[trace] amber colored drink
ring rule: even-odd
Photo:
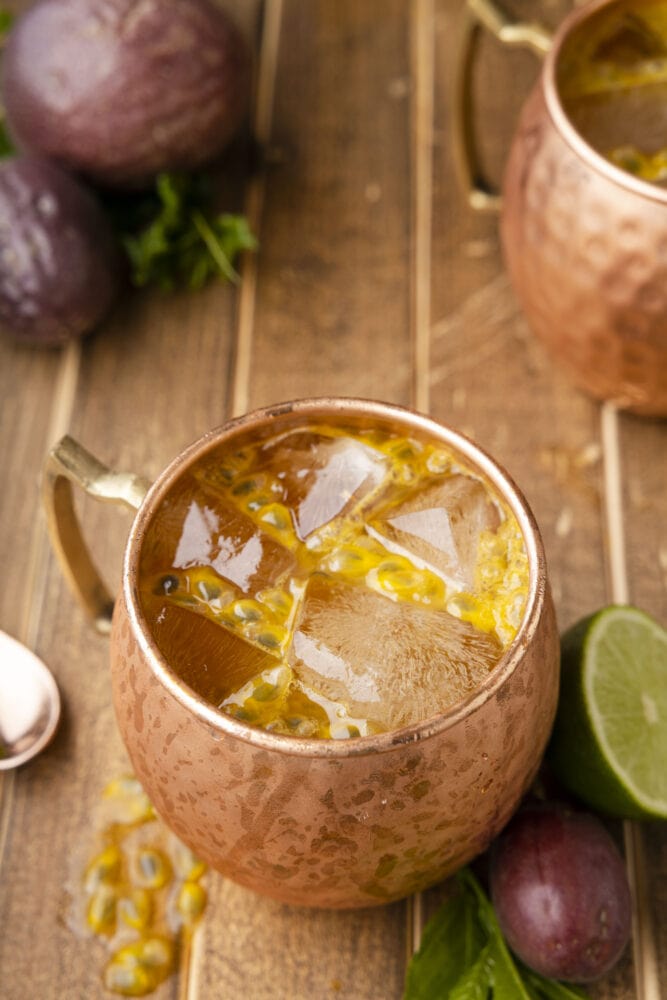
[[[272,437],[219,448],[189,467],[162,502],[148,530],[140,557],[140,593],[142,606],[159,649],[175,671],[202,698],[239,719],[278,733],[307,738],[351,738],[400,728],[432,716],[470,695],[494,668],[521,624],[528,590],[528,562],[518,522],[489,485],[437,442],[415,440],[383,430],[316,424],[296,427]]]
[[[667,0],[620,0],[586,19],[564,44],[558,63],[558,86],[563,105],[575,127],[591,146],[618,166],[640,178],[663,186],[667,184]]]

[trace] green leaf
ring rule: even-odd
[[[499,931],[491,936],[489,946],[493,966],[492,973],[493,995],[494,1000],[535,1000],[534,995],[527,986],[509,952]]]
[[[514,958],[505,941],[492,904],[470,869],[464,869],[457,874],[458,891],[447,900],[425,928],[421,947],[408,965],[404,1000],[586,1000],[587,994],[578,988],[547,979],[528,969]]]
[[[0,158],[5,158],[14,154],[15,150],[6,128],[4,120],[0,116]]]
[[[161,173],[156,178],[154,190],[143,195],[107,195],[105,203],[130,262],[132,283],[138,286],[156,285],[167,289],[182,285],[198,289],[215,276],[234,282],[240,280],[233,264],[241,251],[257,249],[257,242],[244,216],[225,214],[217,215],[211,212],[211,191],[206,176],[169,173]]]
[[[487,1000],[493,980],[493,960],[488,944],[480,952],[476,961],[464,972],[448,995],[449,1000]]]
[[[4,8],[0,8],[0,41],[4,41],[4,37],[12,27],[15,17],[14,13]]]
[[[476,961],[483,946],[483,942],[474,924],[475,899],[469,892],[458,891],[444,902],[434,917],[427,923],[419,951],[412,957],[407,971],[404,1000],[432,1000],[448,997],[461,978]]]
[[[579,987],[543,977],[537,973],[520,965],[525,980],[532,986],[535,993],[546,1000],[587,1000],[588,995]]]

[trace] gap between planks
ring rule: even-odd
[[[661,995],[653,921],[650,906],[643,831],[638,823],[626,821],[623,825],[627,869],[632,895],[633,912],[632,916],[634,969],[637,1000],[661,1000]],[[601,409],[601,434],[603,457],[605,511],[607,546],[608,588],[613,603],[624,604],[629,602],[629,589],[626,562],[626,547],[623,514],[622,469],[619,436],[619,420],[617,408],[606,402]]]
[[[435,19],[433,0],[414,0],[411,9],[411,60],[413,87],[412,117],[413,123],[411,141],[413,186],[412,207],[411,284],[411,336],[413,359],[412,403],[419,412],[428,413],[430,408],[429,377],[431,310],[431,233],[433,170]],[[424,921],[424,902],[422,893],[416,893],[406,903],[406,949],[408,962],[421,945]]]
[[[40,508],[35,518],[30,540],[27,580],[23,593],[21,619],[17,638],[31,650],[35,647],[46,594],[46,568],[50,553],[50,549],[45,521]],[[71,421],[81,362],[81,342],[77,339],[64,347],[60,359],[46,432],[45,451],[67,432]],[[16,770],[9,770],[0,775],[0,872],[1,874],[13,808],[16,777]]]
[[[238,303],[236,338],[231,391],[231,416],[237,416],[247,412],[249,405],[250,383],[258,269],[257,254],[245,254],[241,266],[241,280]],[[275,86],[281,29],[283,0],[266,0],[263,13],[256,98],[253,119],[253,136],[263,151],[271,139]],[[244,209],[251,229],[258,238],[260,233],[266,186],[266,172],[262,169],[250,181],[247,189]]]

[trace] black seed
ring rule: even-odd
[[[163,594],[167,595],[178,589],[179,583],[179,579],[171,573],[161,578],[156,586],[155,591],[156,594]]]

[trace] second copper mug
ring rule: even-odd
[[[640,415],[667,415],[667,190],[624,171],[601,155],[577,131],[564,108],[559,89],[559,72],[564,51],[586,33],[590,21],[617,8],[639,12],[652,0],[595,0],[571,12],[554,36],[536,24],[519,22],[507,15],[494,0],[467,0],[458,81],[458,153],[470,205],[478,209],[500,209],[504,258],[515,293],[532,330],[581,389]],[[475,148],[473,112],[470,99],[475,40],[482,25],[505,44],[530,48],[544,59],[539,79],[523,108],[509,154],[501,198],[483,181]]]
[[[151,486],[138,476],[111,472],[69,437],[59,443],[47,459],[44,491],[52,541],[74,590],[101,631],[111,630],[112,689],[118,724],[134,768],[160,815],[176,834],[214,868],[243,885],[286,902],[325,907],[357,907],[389,902],[441,880],[484,849],[513,813],[538,768],[554,715],[558,684],[558,639],[540,534],[523,497],[504,471],[469,440],[417,413],[383,403],[336,398],[294,402],[254,412],[205,435],[176,458]],[[350,740],[302,739],[266,731],[221,712],[184,683],[159,651],[142,609],[137,585],[141,545],[165,495],[187,468],[214,449],[260,439],[312,421],[395,431],[407,436],[440,442],[495,490],[512,511],[523,534],[529,565],[529,591],[523,621],[516,637],[487,679],[467,699],[424,721],[396,731]],[[72,502],[72,483],[99,500],[125,504],[137,511],[125,551],[122,591],[115,606],[99,578],[82,537]]]

